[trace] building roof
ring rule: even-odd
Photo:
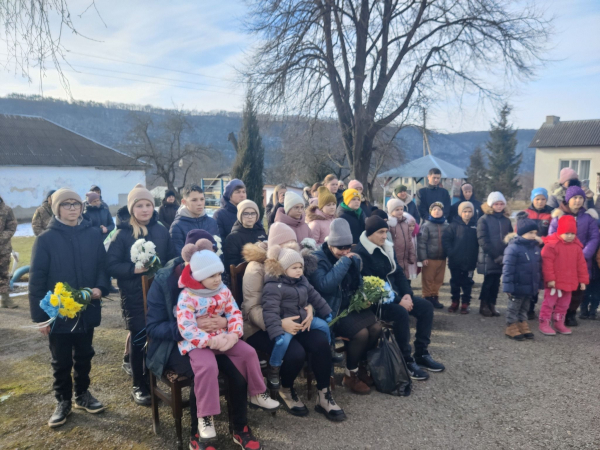
[[[458,167],[432,155],[427,155],[407,163],[396,168],[387,171],[379,175],[379,177],[392,178],[406,177],[411,178],[422,178],[427,176],[430,169],[436,167],[441,170],[442,178],[458,178],[456,179],[467,178],[464,170]]]
[[[55,166],[82,166],[144,169],[144,164],[118,151],[94,141],[45,119],[40,117],[30,116],[0,114],[0,165]]]
[[[553,116],[549,116],[546,121],[537,132],[530,144],[529,148],[575,147],[593,147],[600,146],[600,120],[596,120],[560,121],[558,117]]]

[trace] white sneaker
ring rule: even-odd
[[[199,422],[199,433],[200,439],[205,440],[214,439],[216,436],[216,429],[215,431],[213,416],[207,416],[200,419]]]
[[[280,407],[280,403],[272,398],[265,392],[265,393],[260,394],[250,397],[250,404],[254,406],[268,411],[272,411],[277,409]]]

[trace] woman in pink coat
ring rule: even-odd
[[[312,238],[312,232],[305,220],[305,206],[304,201],[301,196],[291,191],[285,192],[284,207],[278,209],[275,218],[275,222],[281,222],[293,229],[297,237],[297,241],[300,245],[305,238]]]
[[[321,246],[329,235],[331,222],[335,219],[335,214],[337,206],[337,202],[335,196],[325,187],[319,187],[318,190],[317,205],[308,206],[306,220],[312,232],[312,236],[315,240],[317,245]]]
[[[402,268],[408,279],[409,266],[416,263],[416,250],[413,241],[408,221],[404,214],[404,202],[396,198],[392,198],[387,202],[388,217],[388,225],[394,247],[394,252],[398,263]]]

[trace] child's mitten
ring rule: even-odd
[[[331,313],[327,316],[326,316],[324,320],[327,322],[325,323],[329,323],[331,322],[333,318],[332,313]]]

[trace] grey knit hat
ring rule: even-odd
[[[346,220],[341,218],[338,218],[333,220],[330,226],[330,233],[327,239],[328,246],[339,247],[348,246],[353,244],[353,239],[350,228],[349,224]]]

